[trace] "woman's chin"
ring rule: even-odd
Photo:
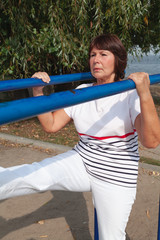
[[[101,72],[95,71],[97,72],[93,72],[92,75],[97,79],[98,78],[102,78],[103,76]]]

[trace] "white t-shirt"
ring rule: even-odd
[[[138,149],[137,134],[134,126],[134,122],[137,116],[140,112],[140,107],[139,98],[136,90],[132,90],[126,92],[80,104],[70,107],[64,109],[68,116],[73,119],[77,131],[80,137],[80,141],[74,148],[82,157],[87,172],[93,176],[101,180],[127,187],[136,187],[137,182],[139,154]],[[79,87],[87,87],[93,84],[84,84]]]

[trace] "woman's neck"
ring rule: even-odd
[[[113,83],[114,81],[114,76],[111,77],[106,79],[99,79],[101,78],[97,79],[97,82],[93,85],[100,85],[108,83]]]

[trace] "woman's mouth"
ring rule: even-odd
[[[100,68],[94,68],[93,71],[96,72],[103,70]]]

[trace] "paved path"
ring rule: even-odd
[[[51,192],[49,191],[44,193],[25,196],[0,201],[0,240],[39,240],[43,239],[50,240],[89,240],[93,239],[94,233],[94,226],[93,222],[94,216],[91,193],[75,193],[56,191],[58,192]],[[160,167],[158,167],[146,164],[140,164],[138,183],[137,197],[134,205],[131,214],[127,228],[127,231],[130,237],[130,240],[157,240],[158,218],[158,204],[160,189]],[[27,163],[31,163],[34,161],[39,161],[45,158],[65,151],[69,149],[68,147],[17,137],[4,134],[0,134],[0,165],[6,167],[19,164]],[[152,156],[158,155],[159,147],[157,151],[152,151]],[[147,150],[142,149],[143,153]]]

